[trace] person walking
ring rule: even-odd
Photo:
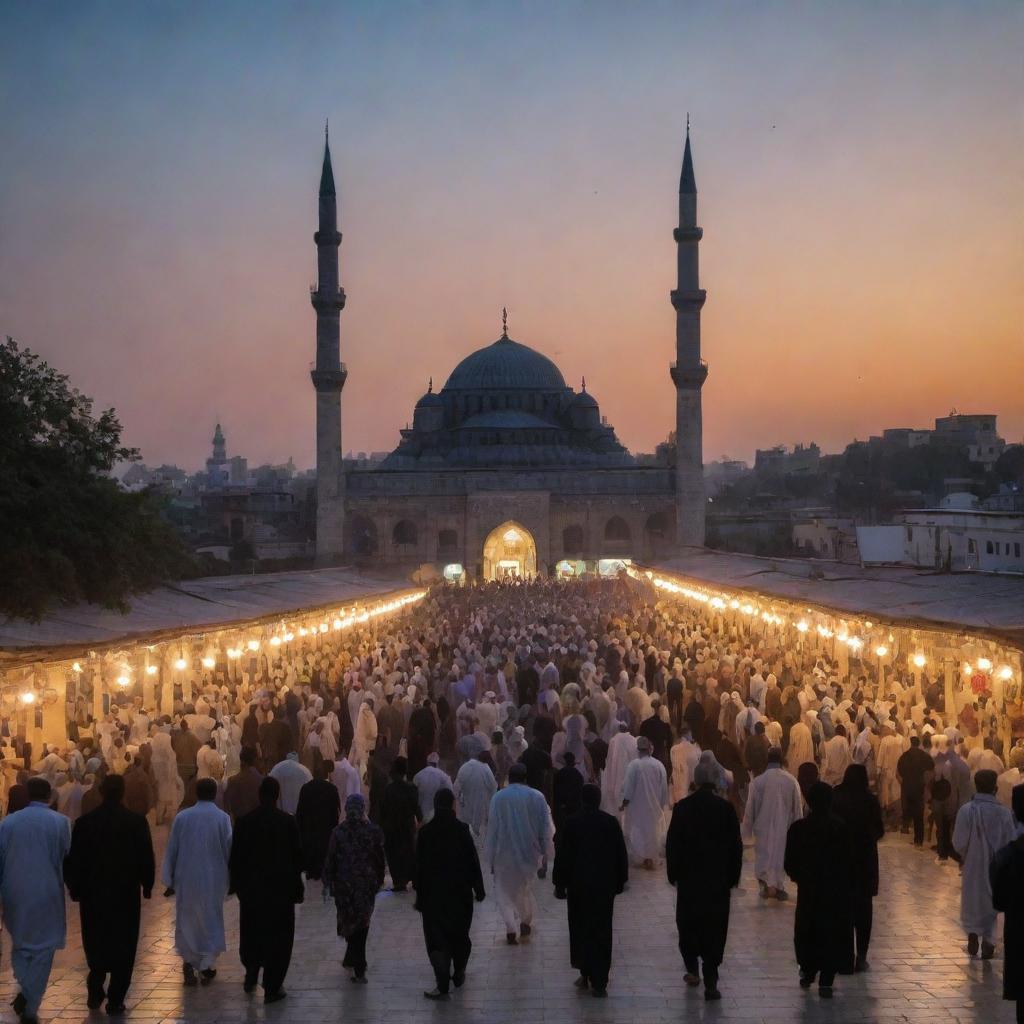
[[[319,761],[314,768],[314,778],[303,785],[299,793],[295,816],[301,843],[303,869],[307,879],[320,880],[331,834],[338,825],[341,813],[341,803],[338,789],[328,778],[328,762]]]
[[[851,919],[846,952],[840,973],[863,972],[869,969],[867,957],[873,922],[873,898],[878,895],[879,880],[878,843],[884,835],[881,807],[876,796],[870,792],[867,772],[863,764],[852,764],[847,767],[842,783],[834,790],[832,812],[845,822],[850,833],[852,860],[852,886],[850,896]]]
[[[283,984],[289,966],[294,939],[295,905],[304,901],[303,853],[297,820],[277,807],[281,786],[275,778],[267,777],[260,782],[258,808],[239,818],[235,824],[229,860],[229,892],[237,895],[239,903],[239,955],[245,969],[244,990],[251,993],[259,982],[261,969],[265,1005],[285,999]]]
[[[229,883],[228,867],[231,843],[231,824],[228,815],[215,806],[214,801],[218,791],[217,783],[211,778],[195,782],[196,804],[179,812],[174,819],[162,867],[162,880],[167,889],[166,895],[175,895],[175,947],[182,960],[184,985],[209,984],[216,976],[215,964],[219,954],[225,950],[223,906]]]
[[[990,880],[994,910],[1004,913],[1004,952],[1003,999],[1016,1002],[1016,1024],[1024,1024],[1024,833],[997,851],[990,867]],[[1024,825],[1024,785],[1018,785],[1013,789],[1011,797],[1014,815],[1019,829]]]
[[[472,948],[470,933],[473,915],[473,899],[482,903],[485,893],[479,858],[468,825],[456,818],[454,794],[450,788],[441,788],[434,793],[433,814],[418,834],[415,880],[415,909],[421,913],[426,950],[435,975],[435,988],[423,993],[427,999],[440,1000],[448,998],[450,983],[459,988],[463,985]]]
[[[570,943],[570,964],[579,971],[576,987],[591,989],[593,996],[606,997],[612,956],[614,901],[623,891],[628,878],[628,856],[622,829],[616,817],[600,809],[602,794],[598,785],[584,785],[580,795],[581,809],[564,819],[559,829],[553,873],[556,898],[567,900]]]
[[[366,946],[376,895],[383,885],[386,865],[383,832],[366,818],[366,800],[360,794],[352,794],[345,802],[345,818],[333,832],[329,844],[323,875],[325,893],[334,897],[337,914],[337,934],[347,940],[347,947],[343,965],[353,971],[351,981],[366,984]]]
[[[392,881],[392,891],[399,894],[406,892],[415,872],[416,840],[417,827],[421,818],[418,791],[415,785],[406,778],[407,760],[403,757],[396,757],[391,767],[390,780],[385,790],[381,808],[380,824],[384,834],[386,858]]]
[[[106,997],[108,1015],[125,1013],[125,998],[132,978],[140,928],[141,898],[150,899],[155,879],[155,858],[149,826],[144,816],[127,808],[123,804],[128,776],[108,775],[101,784],[102,805],[75,821],[70,849],[64,864],[64,877],[71,899],[79,904],[82,939],[87,966],[87,1007],[97,1009]]]
[[[675,803],[666,839],[666,866],[669,883],[677,887],[676,916],[680,950],[686,970],[684,980],[689,987],[700,985],[702,970],[706,1001],[719,1001],[718,979],[727,939],[732,889],[738,886],[742,869],[743,846],[738,817],[731,802],[715,794],[717,774],[709,763],[697,763],[692,776],[697,791]]]
[[[833,790],[827,783],[816,782],[808,789],[807,800],[810,809],[808,815],[789,826],[785,850],[784,865],[786,873],[798,886],[794,933],[796,958],[800,969],[800,986],[808,989],[817,978],[819,997],[832,999],[834,977],[844,960],[849,930],[849,898],[852,876],[852,855],[850,833],[845,823],[831,812]]]
[[[789,826],[803,816],[803,800],[799,784],[793,775],[782,770],[782,750],[774,746],[769,752],[765,771],[751,781],[742,828],[743,836],[755,839],[755,871],[762,898],[788,899],[785,888],[784,856]]]
[[[50,808],[51,788],[45,778],[33,777],[25,782],[28,804],[0,822],[0,901],[3,907],[3,923],[11,938],[11,967],[19,989],[11,1005],[23,1024],[36,1024],[38,1011],[48,982],[55,952],[65,946],[66,930],[63,865],[71,843],[70,820]]]

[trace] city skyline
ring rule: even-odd
[[[814,439],[826,452],[890,426],[926,426],[949,410],[996,413],[1008,442],[1024,435],[1024,413],[1014,384],[1024,370],[1021,222],[1022,119],[1008,100],[1022,83],[1012,44],[1023,18],[1011,5],[946,4],[870,12],[785,5],[730,20],[698,4],[682,11],[654,4],[642,24],[609,5],[408,8],[401,19],[355,6],[309,5],[303,24],[261,5],[240,25],[227,4],[211,10],[7,8],[2,79],[6,149],[19,154],[0,195],[0,328],[50,361],[102,407],[113,405],[147,463],[202,464],[216,415],[227,427],[230,448],[254,462],[314,462],[308,367],[314,351],[314,318],[306,291],[314,276],[312,237],[323,118],[330,116],[342,231],[342,357],[348,366],[343,438],[345,450],[389,450],[431,375],[439,388],[460,358],[500,336],[500,307],[509,307],[511,336],[553,358],[574,388],[583,376],[627,448],[650,452],[672,429],[674,211],[686,109],[690,108],[700,201],[704,352],[712,369],[704,392],[705,462],[727,455],[751,462],[754,448]]]

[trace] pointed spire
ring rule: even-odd
[[[432,394],[432,376],[431,376],[428,381],[428,394]]]
[[[322,172],[319,191],[320,196],[336,196],[334,179],[329,147],[329,125],[325,121],[325,145]]]
[[[582,393],[586,393],[586,383],[585,376],[583,376],[581,380],[581,389]]]
[[[689,113],[687,113],[685,145],[679,191],[683,194],[696,194],[697,190],[694,172],[690,140],[690,124]]]
[[[507,322],[508,316],[506,307],[502,307],[502,338],[508,339]]]

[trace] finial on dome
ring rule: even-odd
[[[507,325],[507,320],[508,316],[506,307],[502,307],[502,338],[508,338]]]
[[[585,376],[583,376],[582,379],[581,383],[581,387],[582,393],[586,393],[586,383]]]
[[[428,394],[432,394],[432,376],[431,376],[428,381]]]

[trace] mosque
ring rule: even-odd
[[[342,458],[342,393],[348,375],[340,353],[340,317],[346,298],[339,279],[337,201],[328,139],[325,146],[319,192],[318,281],[310,296],[316,315],[316,359],[311,374],[316,396],[317,490],[317,562],[322,565],[345,563],[368,567],[431,567],[449,577],[490,578],[599,571],[627,559],[655,559],[685,548],[703,546],[705,505],[701,444],[701,391],[708,369],[700,354],[700,311],[706,295],[699,285],[695,177],[688,128],[679,191],[679,223],[673,234],[677,248],[677,288],[670,295],[676,314],[676,361],[669,370],[676,393],[676,443],[663,459],[639,461],[623,447],[584,384],[575,392],[549,357],[508,336],[506,313],[500,338],[464,357],[437,392],[429,385],[395,449],[372,469],[344,465]]]

